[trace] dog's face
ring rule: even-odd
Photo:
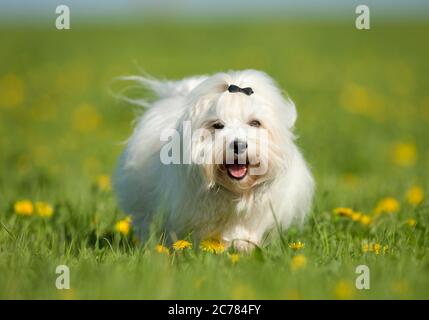
[[[205,95],[199,98],[190,115],[193,134],[192,139],[192,161],[199,167],[199,171],[207,182],[208,188],[218,184],[233,193],[238,194],[249,192],[256,186],[273,179],[279,170],[285,169],[287,155],[287,140],[291,137],[288,126],[284,122],[285,110],[282,110],[283,105],[275,105],[276,99],[270,100],[270,92],[263,92],[264,86],[259,88],[254,87],[255,94],[250,96],[240,92],[232,93],[226,90],[227,86],[223,82],[218,89],[219,93]]]

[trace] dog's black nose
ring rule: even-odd
[[[236,139],[231,143],[231,147],[233,148],[235,154],[240,154],[244,152],[247,148],[247,142]]]

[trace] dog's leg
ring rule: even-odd
[[[231,246],[236,250],[242,252],[249,252],[255,248],[255,246],[259,246],[260,242],[260,236],[255,232],[250,230],[242,225],[238,225],[231,228],[222,235],[222,239],[230,246]]]

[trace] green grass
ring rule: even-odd
[[[406,192],[412,185],[419,185],[429,194],[429,65],[428,24],[378,24],[374,22],[370,31],[357,31],[352,24],[279,23],[204,25],[149,25],[122,27],[81,27],[77,24],[69,31],[0,28],[0,81],[0,298],[83,298],[262,298],[274,299],[297,298],[395,298],[429,298],[429,217],[427,201],[416,207],[407,203]],[[283,245],[276,230],[271,239],[252,255],[243,255],[233,266],[227,253],[214,255],[193,250],[168,256],[153,252],[157,241],[155,235],[148,244],[137,244],[132,235],[125,237],[114,231],[115,222],[126,216],[118,210],[114,192],[98,190],[96,180],[99,175],[112,173],[124,140],[129,136],[135,109],[113,98],[108,94],[109,81],[116,76],[138,73],[140,68],[153,75],[174,78],[231,69],[254,68],[264,70],[274,77],[296,102],[299,114],[297,126],[298,142],[311,166],[317,181],[317,190],[313,211],[302,229],[294,227],[282,235],[285,244],[301,240],[306,246],[297,253]],[[350,219],[333,215],[333,208],[346,206],[372,215],[379,200],[388,196],[395,197],[402,205],[398,213],[381,215],[368,227]],[[14,212],[14,202],[23,199],[46,201],[54,206],[54,215],[50,218],[17,216]],[[371,290],[358,291],[354,287],[356,265],[368,264],[371,274]],[[71,274],[71,290],[57,290],[55,268],[61,264],[69,265]],[[405,143],[416,150],[399,166],[394,151],[398,143]],[[364,242],[377,243],[390,247],[386,253],[362,252]],[[307,260],[306,266],[292,271],[291,261],[296,254],[303,254]],[[411,218],[418,222],[411,228],[406,221]]]

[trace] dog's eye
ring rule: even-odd
[[[224,128],[224,124],[220,123],[221,122],[217,122],[213,124],[213,128],[216,129],[218,129],[219,130]]]
[[[249,125],[253,127],[260,127],[261,125],[261,123],[257,120],[253,120],[249,122]]]

